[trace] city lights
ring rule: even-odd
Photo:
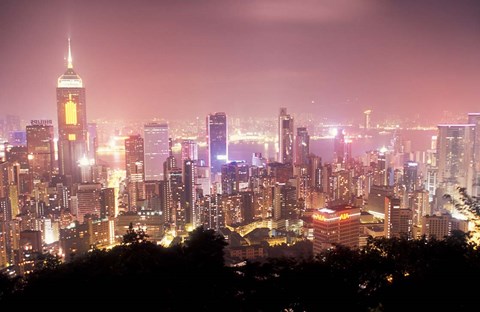
[[[22,306],[23,301],[47,307],[63,306],[79,300],[141,305],[152,302],[164,310],[191,310],[274,311],[383,311],[416,309],[416,303],[403,303],[404,298],[419,300],[418,307],[430,307],[433,302],[449,299],[446,310],[468,310],[474,287],[461,300],[448,298],[466,280],[476,281],[480,275],[480,112],[479,4],[474,1],[405,2],[347,1],[131,1],[27,2],[7,0],[0,5],[0,60],[0,301]]]

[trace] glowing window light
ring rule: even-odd
[[[77,123],[77,111],[76,104],[72,99],[72,97],[70,93],[69,95],[69,99],[65,104],[65,123],[68,125],[76,125]]]
[[[68,136],[68,140],[71,141],[75,141],[76,139],[76,134],[69,134]]]

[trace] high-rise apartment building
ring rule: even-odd
[[[85,89],[82,79],[73,69],[71,49],[69,39],[68,60],[67,71],[58,78],[56,93],[57,101],[58,131],[59,135],[58,142],[58,161],[60,174],[65,175],[68,184],[76,183],[81,181],[80,169],[78,165],[81,159],[87,156],[87,129],[86,106]]]
[[[385,208],[384,231],[386,238],[399,237],[406,237],[410,239],[412,238],[412,233],[413,213],[412,209],[408,208],[401,208],[400,203],[400,198],[388,196],[385,199]]]
[[[196,161],[188,159],[186,159],[183,164],[184,169],[183,172],[183,181],[185,193],[185,222],[192,225],[194,228],[199,222],[199,215],[196,209],[196,173]]]
[[[169,156],[169,137],[168,124],[150,123],[144,126],[144,137],[145,145],[144,143],[145,171],[145,180],[164,180],[164,163]]]
[[[100,194],[100,208],[101,206],[100,216],[102,219],[111,217],[112,218],[116,217],[117,213],[116,208],[116,204],[115,189],[113,188],[102,188]]]
[[[228,159],[228,136],[227,117],[224,112],[218,112],[213,114],[209,114],[207,117],[207,133],[208,155],[208,163],[211,169],[211,175],[212,179],[215,179],[215,176],[221,174],[221,168],[223,164],[227,163]]]

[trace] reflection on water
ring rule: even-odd
[[[229,160],[244,160],[251,164],[252,153],[262,152],[263,157],[269,159],[275,159],[276,155],[275,146],[273,142],[267,143],[263,143],[241,142],[243,143],[229,144]],[[356,138],[352,140],[352,153],[353,157],[357,157],[361,156],[367,151],[376,150],[384,146],[390,146],[393,136],[393,132],[378,134],[368,138]],[[424,151],[430,148],[432,135],[438,135],[436,130],[404,130],[396,132],[403,141],[408,141],[412,152],[419,151]],[[322,157],[323,162],[331,162],[333,158],[333,139],[320,139],[316,140],[310,140],[310,152]],[[125,157],[124,152],[120,151],[109,153],[104,153],[98,156],[98,160],[100,164],[108,165],[111,169],[125,169]],[[199,147],[198,153],[200,159],[206,159],[207,151],[206,147]],[[180,155],[175,154],[178,162]]]

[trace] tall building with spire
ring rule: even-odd
[[[81,182],[81,174],[79,164],[80,160],[87,157],[87,136],[88,128],[86,114],[85,90],[82,79],[73,69],[72,55],[71,51],[70,38],[68,41],[68,63],[66,72],[58,78],[56,93],[57,101],[58,131],[58,162],[60,174],[64,175],[68,184]]]

